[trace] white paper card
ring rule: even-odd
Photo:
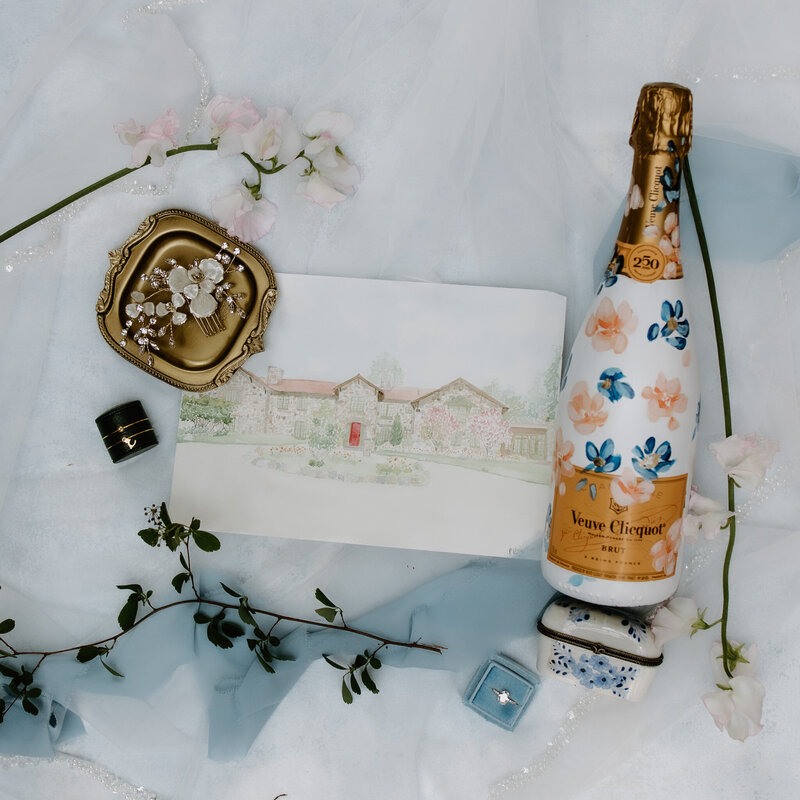
[[[249,359],[227,384],[209,393],[183,395],[170,508],[174,520],[200,519],[209,530],[480,555],[535,557],[549,507],[555,411],[563,341],[565,298],[545,291],[355,279],[283,274],[278,276],[279,299],[266,332],[266,351]]]

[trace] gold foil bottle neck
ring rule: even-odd
[[[642,86],[633,121],[630,139],[630,145],[639,153],[675,152],[679,158],[683,158],[690,150],[692,133],[692,93],[685,87],[671,83],[653,83]]]

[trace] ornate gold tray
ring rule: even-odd
[[[196,214],[172,208],[147,217],[121,247],[108,253],[111,264],[96,306],[99,328],[109,345],[131,363],[163,381],[188,391],[205,391],[225,383],[250,355],[264,350],[263,336],[277,297],[276,277],[265,258],[252,247],[228,235],[220,226]]]

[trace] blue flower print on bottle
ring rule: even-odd
[[[661,317],[663,324],[654,323],[648,328],[647,336],[649,341],[654,341],[660,336],[676,349],[681,350],[685,348],[690,329],[689,321],[684,318],[684,308],[681,300],[676,300],[674,307],[668,300],[662,302]]]
[[[606,473],[615,471],[620,467],[621,461],[621,456],[614,453],[614,444],[613,440],[609,438],[604,441],[599,448],[591,441],[587,442],[585,448],[586,456],[591,462],[584,467],[584,471],[592,471],[600,473]]]
[[[599,393],[607,398],[612,402],[616,402],[624,398],[632,399],[635,395],[633,388],[627,383],[621,380],[627,376],[618,368],[614,367],[609,367],[601,373],[597,385],[597,389]]]
[[[635,470],[646,480],[653,480],[659,477],[661,473],[666,472],[674,465],[674,461],[671,457],[671,445],[667,440],[656,446],[656,438],[651,436],[646,441],[643,448],[638,446],[634,447],[632,451],[633,455],[632,463]]]
[[[617,283],[618,275],[621,271],[624,265],[624,257],[615,246],[614,254],[604,273],[603,279],[598,287],[596,293],[598,296],[604,288],[608,288]]]

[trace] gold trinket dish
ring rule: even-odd
[[[256,249],[229,236],[220,226],[196,214],[172,208],[147,217],[121,247],[108,253],[111,264],[96,306],[100,331],[110,346],[124,358],[150,374],[185,391],[206,391],[225,383],[248,357],[264,349],[263,336],[278,294],[274,273],[265,258]]]

